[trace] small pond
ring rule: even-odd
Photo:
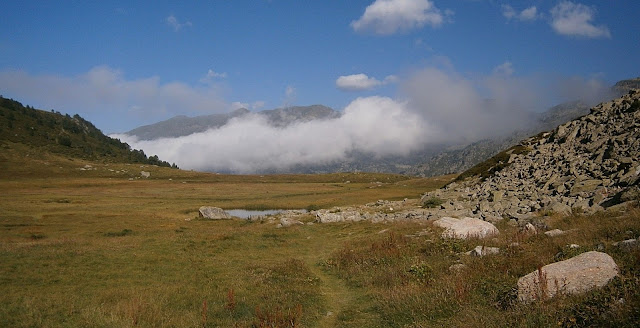
[[[227,213],[234,217],[242,218],[245,219],[256,216],[264,216],[277,214],[287,210],[278,209],[276,210],[253,210],[237,209],[233,209],[231,210],[226,210]]]

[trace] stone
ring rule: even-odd
[[[449,272],[455,273],[459,273],[465,270],[467,267],[465,264],[461,263],[457,263],[452,265],[448,268]]]
[[[571,207],[558,201],[552,201],[548,207],[546,207],[546,208],[554,213],[565,215],[568,215],[572,213],[572,211]]]
[[[477,246],[474,249],[466,253],[467,255],[479,257],[483,257],[488,255],[492,255],[499,254],[500,250],[498,247]]]
[[[595,251],[591,251],[579,255],[567,260],[547,265],[520,278],[517,283],[518,289],[518,300],[525,303],[537,300],[543,300],[554,297],[559,294],[580,294],[598,288],[605,286],[611,279],[618,275],[619,269],[612,257],[605,253]]]
[[[141,176],[141,177],[145,178],[149,178],[151,174],[150,172],[143,171],[142,170],[140,174]]]
[[[231,215],[230,215],[225,211],[222,209],[217,207],[203,206],[199,208],[199,216],[200,218],[216,220],[225,219],[231,219]]]
[[[613,245],[627,251],[632,249],[638,247],[638,244],[637,239],[633,238],[634,239],[629,239],[614,243]]]
[[[466,217],[462,219],[457,219],[449,217],[444,217],[434,222],[434,226],[446,229],[442,234],[442,238],[454,238],[458,239],[477,238],[483,238],[499,234],[498,229],[493,224],[476,218]]]
[[[304,225],[304,223],[298,220],[293,219],[284,217],[280,219],[280,222],[279,227],[284,227],[284,228],[293,226],[294,225]]]
[[[523,228],[523,232],[525,232],[527,234],[537,234],[537,230],[535,226],[531,223],[529,221]]]
[[[543,233],[549,237],[554,237],[562,235],[566,233],[566,232],[559,229],[552,229],[554,230],[546,231],[547,232]]]
[[[596,179],[588,179],[590,180],[585,180],[578,182],[571,188],[570,195],[577,195],[582,192],[593,192],[599,186],[603,184],[602,180]]]

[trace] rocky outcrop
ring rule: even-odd
[[[522,277],[518,281],[518,299],[522,302],[528,302],[536,300],[542,300],[556,296],[558,294],[576,294],[583,293],[597,287],[601,287],[605,285],[618,274],[619,270],[614,260],[607,253],[592,251],[579,255],[567,260],[547,265]]]
[[[434,225],[446,229],[442,234],[442,238],[455,238],[459,239],[478,238],[483,238],[495,235],[499,233],[498,229],[492,224],[488,222],[475,218],[466,217],[462,219],[458,219],[449,217],[444,217],[434,222]]]
[[[567,214],[577,211],[591,213],[627,200],[633,200],[638,191],[640,176],[640,92],[632,91],[625,96],[592,108],[589,114],[560,126],[554,130],[526,139],[519,145],[493,158],[486,167],[478,166],[475,170],[484,169],[476,177],[453,183],[442,189],[425,194],[422,199],[423,203],[435,198],[444,200],[439,209],[461,215],[472,215],[490,221],[506,217],[517,220],[531,218],[531,213],[537,211]]]
[[[216,207],[203,206],[199,208],[199,216],[200,218],[217,220],[222,219],[231,219],[231,215],[230,215],[222,209],[217,207]]]

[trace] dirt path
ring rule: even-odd
[[[320,262],[309,260],[308,266],[312,273],[320,279],[320,292],[327,304],[327,312],[319,321],[317,327],[329,328],[338,327],[370,327],[375,326],[376,322],[379,322],[375,314],[366,310],[371,308],[372,303],[369,297],[359,290],[346,285],[345,281],[334,275],[327,272],[318,264]]]

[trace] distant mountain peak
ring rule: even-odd
[[[219,128],[225,125],[233,118],[244,116],[252,112],[245,108],[238,108],[229,113],[215,114],[192,117],[188,117],[183,115],[177,116],[167,120],[152,124],[139,127],[124,133],[136,137],[141,140],[151,140],[161,138],[172,138],[189,135],[195,133],[202,132],[214,128]],[[329,107],[321,105],[313,105],[309,106],[293,106],[255,112],[254,113],[265,117],[270,124],[274,126],[281,127],[300,122],[307,122],[318,119],[323,119],[336,118],[340,116],[340,112],[336,111]]]

